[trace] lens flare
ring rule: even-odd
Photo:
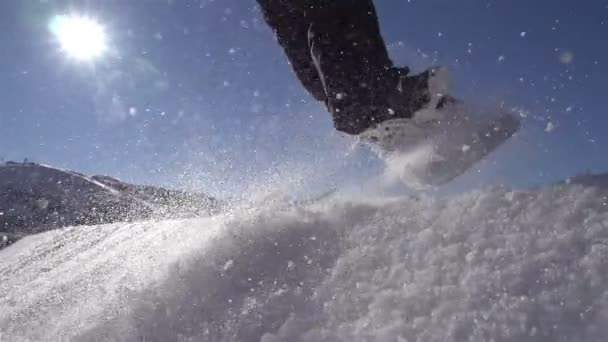
[[[103,27],[96,21],[92,18],[78,15],[57,15],[51,21],[49,26],[50,30],[56,38],[62,50],[71,58],[82,61],[89,61],[100,57],[107,51],[107,38]]]

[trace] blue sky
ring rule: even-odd
[[[89,173],[103,173],[138,182],[197,188],[220,194],[238,193],[266,179],[305,178],[323,188],[359,183],[380,171],[380,164],[363,149],[352,147],[352,141],[333,132],[329,114],[302,89],[252,0],[69,1],[7,1],[0,2],[0,74],[4,75],[0,95],[0,156],[9,160],[32,160]],[[453,72],[455,93],[468,101],[488,104],[504,102],[527,113],[521,135],[452,186],[464,188],[501,183],[523,186],[558,180],[587,170],[608,171],[606,100],[603,87],[608,70],[608,47],[604,44],[608,26],[608,1],[523,1],[377,0],[376,4],[384,36],[395,62],[419,69],[435,64],[447,65]],[[89,63],[76,62],[65,57],[47,26],[54,16],[65,12],[82,13],[98,19],[108,33],[109,51],[101,58]]]

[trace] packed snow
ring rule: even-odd
[[[156,341],[604,341],[608,333],[608,229],[608,205],[604,189],[574,183],[553,185],[525,192],[496,188],[445,198],[421,197],[344,199],[335,194],[315,203],[291,207],[239,208],[209,218],[68,228],[26,237],[0,253],[0,340]]]

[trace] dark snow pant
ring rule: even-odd
[[[372,0],[258,0],[266,20],[275,33],[301,83],[317,100],[325,102],[328,110],[332,113],[336,129],[351,134],[357,134],[385,119],[389,114],[387,99],[390,93],[396,86],[399,73],[389,58],[379,27],[375,9]]]

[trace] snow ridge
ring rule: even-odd
[[[86,225],[157,218],[169,218],[203,216],[215,213],[223,204],[214,198],[202,194],[173,190],[169,190],[158,187],[128,184],[106,176],[97,176],[89,177],[76,172],[59,169],[44,165],[28,162],[19,163],[7,162],[0,165],[0,248],[26,235],[61,227],[77,225]]]
[[[317,203],[280,210],[235,211],[205,219],[97,226],[85,229],[69,228],[27,237],[0,253],[0,340],[48,339],[53,340],[246,341],[603,341],[608,334],[608,286],[608,199],[602,189],[576,184],[559,184],[528,191],[516,192],[503,188],[478,191],[448,199],[418,198],[348,200],[330,196]]]

